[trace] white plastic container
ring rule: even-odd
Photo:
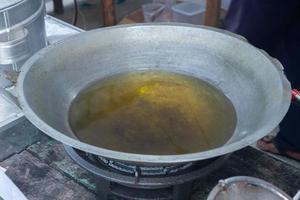
[[[173,20],[174,22],[178,22],[194,24],[198,25],[203,24],[204,20],[204,14],[206,9],[206,5],[202,3],[186,2],[182,2],[184,3],[175,4],[177,5],[172,6]]]
[[[158,3],[148,3],[150,4],[146,4],[142,5],[142,7],[144,18],[144,22],[149,23],[147,22],[152,22],[156,21],[156,20],[163,12],[165,8],[166,7],[162,4]]]
[[[175,0],[153,0],[153,3],[159,3],[165,5],[165,9],[167,12],[171,12],[172,11],[172,7],[175,3]]]

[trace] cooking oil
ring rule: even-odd
[[[160,155],[168,155],[192,153],[199,152],[215,148],[225,144],[229,140],[233,133],[236,126],[236,114],[233,106],[230,100],[218,89],[204,81],[191,76],[182,74],[158,71],[140,71],[119,74],[100,80],[84,90],[76,97],[71,106],[69,114],[69,121],[71,128],[80,141],[100,147],[108,149],[130,153]]]

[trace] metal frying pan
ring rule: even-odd
[[[48,135],[61,142],[81,150],[108,158],[129,162],[148,164],[160,164],[164,165],[202,160],[212,158],[232,152],[251,144],[266,135],[277,126],[285,115],[289,107],[291,99],[291,88],[283,72],[283,68],[279,62],[262,51],[249,44],[241,37],[225,31],[199,26],[176,24],[142,24],[138,25],[117,26],[109,28],[100,29],[80,34],[68,39],[61,43],[50,46],[40,51],[27,61],[21,70],[18,82],[19,102],[26,116],[31,122]],[[232,102],[237,114],[237,126],[231,139],[223,146],[206,151],[189,154],[171,155],[148,155],[120,152],[91,145],[78,140],[70,128],[68,121],[68,112],[72,101],[81,90],[89,84],[95,81],[117,73],[150,69],[155,69],[186,74],[207,81],[221,90]]]

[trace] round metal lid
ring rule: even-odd
[[[224,180],[220,180],[219,182],[210,193],[207,200],[237,200],[241,199],[246,200],[260,199],[265,200],[291,200],[293,199],[280,189],[273,185],[263,180],[257,178],[244,176],[235,176],[237,177],[232,177]]]
[[[19,2],[26,1],[24,0],[1,0],[0,3],[0,10],[8,8],[13,6],[19,3]]]

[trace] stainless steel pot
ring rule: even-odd
[[[29,57],[42,48],[46,46],[46,40],[44,19],[45,11],[45,4],[44,0],[1,0],[0,5],[0,84],[3,88],[7,84],[8,80],[5,81],[5,78],[12,76],[23,64]]]
[[[258,178],[243,176],[238,176],[234,177],[228,178],[227,179],[219,181],[218,185],[215,186],[208,196],[207,200],[252,200],[257,199],[268,200],[299,200],[300,191],[296,194],[294,198],[292,198],[283,191],[270,183]]]
[[[143,24],[135,25],[119,26],[97,30],[80,34],[61,43],[50,46],[37,53],[26,62],[21,70],[18,82],[19,101],[27,118],[41,130],[55,139],[78,149],[108,158],[137,163],[162,165],[195,161],[212,158],[232,152],[251,144],[267,134],[277,126],[286,113],[290,104],[290,85],[285,76],[281,64],[276,60],[249,44],[241,37],[225,31],[198,26],[178,24]],[[232,138],[224,146],[203,152],[179,155],[147,155],[124,153],[89,145],[78,140],[71,130],[68,121],[68,113],[71,102],[82,89],[92,82],[114,74],[121,72],[154,69],[187,74],[205,80],[219,88],[232,102],[235,108],[238,120],[236,129]]]

